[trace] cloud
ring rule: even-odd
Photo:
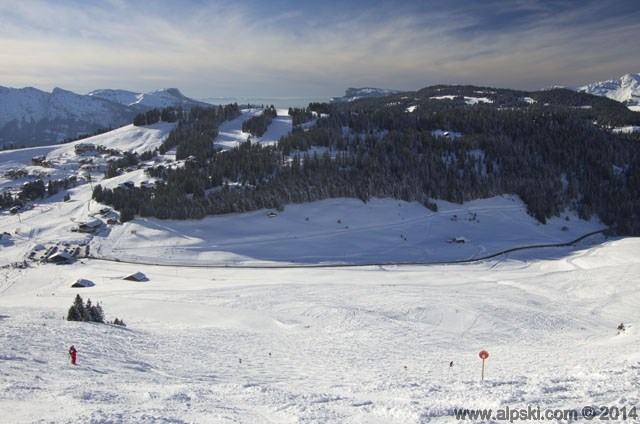
[[[347,86],[370,85],[401,89],[416,89],[435,83],[464,83],[521,88],[536,88],[554,84],[578,84],[638,71],[632,55],[634,34],[640,33],[640,14],[620,1],[602,3],[589,0],[566,8],[567,2],[523,0],[510,2],[453,0],[446,2],[427,1],[405,2],[321,2],[314,4],[287,1],[257,2],[131,2],[115,1],[94,3],[27,1],[0,7],[0,84],[14,86],[32,85],[47,89],[57,85],[83,93],[99,87],[127,88],[141,91],[176,85],[193,97],[248,95],[332,95],[341,93]]]
[[[604,10],[600,5],[584,3],[588,6],[563,11],[559,13],[538,13],[540,18],[527,21],[526,25],[510,31],[485,30],[475,33],[469,49],[459,43],[456,52],[443,61],[451,72],[455,68],[467,69],[490,81],[492,72],[496,79],[528,88],[535,88],[551,85],[552,81],[571,85],[585,83],[599,79],[616,77],[625,73],[638,71],[629,54],[632,49],[634,34],[640,33],[640,24],[638,12],[631,16],[612,15],[610,10]],[[490,50],[480,55],[474,54],[474,45],[490,46]]]

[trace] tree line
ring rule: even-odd
[[[138,126],[151,125],[160,122],[165,122],[172,123],[184,118],[185,113],[181,107],[168,107],[160,109],[155,108],[142,112],[137,115],[133,118],[133,125]]]

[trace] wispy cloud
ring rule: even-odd
[[[348,86],[370,85],[413,90],[433,83],[457,83],[534,88],[554,84],[578,84],[638,71],[633,37],[640,32],[640,13],[624,5],[630,2],[575,2],[573,8],[564,7],[568,2],[546,1],[481,2],[454,0],[447,2],[406,2],[399,6],[391,2],[345,2],[327,1],[312,5],[286,1],[260,2],[131,2],[114,0],[110,2],[63,2],[27,1],[0,7],[0,84],[12,86],[32,85],[47,89],[57,85],[81,92],[102,87],[148,90],[172,85],[195,97],[234,95],[337,95]]]

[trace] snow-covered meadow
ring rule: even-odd
[[[200,268],[137,265],[89,260],[65,266],[47,265],[2,271],[0,287],[0,359],[3,389],[0,395],[4,422],[283,422],[382,423],[453,422],[455,408],[580,408],[587,405],[633,406],[639,403],[638,305],[640,301],[638,239],[612,241],[552,259],[498,260],[462,265],[276,269]],[[62,320],[76,293],[102,303],[109,319],[124,318],[127,328]],[[482,348],[490,351],[484,383],[480,381],[481,362],[477,354]],[[134,270],[146,273],[149,282],[133,282],[120,279]],[[76,278],[90,278],[97,285],[87,289],[69,288]],[[78,366],[70,365],[65,350],[73,343],[79,350]],[[623,321],[628,329],[618,336],[616,328]]]
[[[181,222],[140,218],[90,234],[71,232],[73,226],[98,216],[102,206],[90,200],[91,184],[85,182],[70,189],[71,201],[62,203],[62,192],[16,215],[1,212],[0,254],[0,422],[137,423],[455,423],[454,409],[538,407],[581,410],[584,405],[638,407],[640,396],[639,308],[640,298],[640,239],[608,239],[598,234],[570,246],[523,250],[472,263],[411,264],[407,262],[442,262],[481,258],[514,247],[570,242],[584,234],[604,228],[596,219],[585,223],[569,212],[542,225],[529,216],[518,197],[504,196],[457,205],[439,201],[437,213],[416,204],[376,198],[366,204],[354,199],[336,199],[302,205],[288,205],[272,219],[267,210]],[[21,166],[58,177],[79,172],[73,144],[0,153],[0,171]],[[140,128],[128,126],[88,141],[126,149],[158,147],[171,126]],[[102,304],[108,319],[122,318],[128,327],[64,321],[76,294]],[[66,245],[89,247],[90,256],[66,265],[42,264],[28,258],[37,246],[62,248]],[[221,128],[218,145],[228,147],[246,139],[239,119]],[[102,182],[97,171],[92,182],[110,186],[149,179],[141,168]],[[290,128],[290,120],[282,113],[261,142],[274,142]],[[31,156],[45,155],[57,165],[46,169],[30,165]],[[72,343],[78,350],[78,366],[70,365],[66,351]],[[144,272],[149,281],[135,282],[121,279],[132,272]],[[483,383],[478,351],[489,350]],[[90,279],[95,285],[86,289],[70,287],[78,279]],[[0,188],[14,187],[21,182],[0,177]],[[247,109],[244,119],[258,112]],[[26,261],[27,268],[11,266]],[[627,329],[618,335],[621,322]]]

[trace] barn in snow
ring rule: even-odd
[[[95,285],[92,281],[85,279],[79,279],[74,282],[74,284],[70,287],[75,288],[86,288],[95,286]]]

